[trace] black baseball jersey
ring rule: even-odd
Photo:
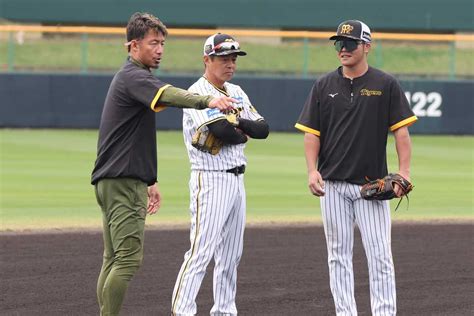
[[[390,75],[372,67],[362,76],[352,80],[343,76],[341,66],[335,71],[327,74],[315,82],[295,126],[299,130],[319,136],[321,145],[318,161],[318,169],[324,180],[345,181],[356,184],[366,183],[366,177],[372,179],[381,178],[387,174],[386,149],[388,131],[394,131],[400,127],[410,125],[417,120],[409,105],[404,93],[396,79]]]
[[[158,100],[161,94],[169,85],[162,82],[152,74],[149,70],[139,63],[129,59],[114,77],[111,83],[105,102],[100,122],[97,157],[92,175],[92,184],[96,183],[103,178],[121,178],[126,177],[138,179],[150,185],[154,184],[157,180],[157,153],[155,113],[165,108],[158,104]]]

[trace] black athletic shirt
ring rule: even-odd
[[[377,69],[370,67],[364,75],[353,80],[343,77],[341,66],[337,70],[322,77],[315,82],[295,126],[299,130],[319,136],[321,145],[318,161],[318,169],[324,180],[343,181],[355,184],[363,184],[367,182],[365,178],[376,179],[387,175],[386,148],[388,131],[394,131],[403,126],[408,126],[415,122],[417,118],[410,108],[406,97],[399,84],[395,78]]]
[[[102,113],[99,131],[97,159],[92,174],[91,184],[96,184],[101,178],[121,178],[126,177],[138,179],[150,186],[157,181],[157,154],[155,113],[165,108],[156,103],[162,92],[169,86],[159,80],[146,68],[137,62],[128,59],[125,64],[114,77],[109,88]]]

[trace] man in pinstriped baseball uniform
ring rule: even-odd
[[[354,294],[354,280],[352,262],[354,225],[359,227],[369,267],[371,305],[372,315],[396,315],[396,304],[395,274],[391,249],[391,221],[388,201],[369,201],[361,198],[360,187],[367,179],[378,179],[387,175],[386,146],[389,129],[393,132],[397,150],[400,174],[410,180],[411,141],[407,127],[417,120],[398,82],[391,76],[368,65],[367,56],[370,50],[371,36],[369,27],[356,19],[340,23],[336,35],[332,37],[342,67],[318,79],[314,84],[295,127],[305,132],[304,140],[310,192],[321,199],[321,208],[327,246],[331,290],[337,315],[358,315]],[[396,192],[400,196],[400,189],[396,187]]]
[[[184,254],[184,261],[178,274],[172,297],[172,315],[193,315],[197,314],[196,298],[208,264],[213,257],[215,262],[213,281],[214,305],[210,311],[211,315],[237,315],[237,310],[235,302],[237,277],[237,269],[243,249],[243,239],[245,223],[246,199],[244,184],[244,174],[246,163],[244,152],[245,144],[249,138],[264,139],[269,135],[269,127],[250,102],[249,98],[239,86],[229,83],[235,72],[237,57],[246,55],[234,38],[226,34],[217,33],[208,38],[204,45],[204,54],[205,74],[188,89],[198,95],[229,96],[239,101],[232,112],[227,115],[215,110],[183,111],[183,133],[191,165],[190,192],[190,207],[191,217],[190,240],[191,248]],[[203,129],[212,134],[224,144],[218,152],[204,152],[193,146],[193,137],[197,131]],[[234,120],[228,119],[232,115]]]

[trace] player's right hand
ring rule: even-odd
[[[154,184],[148,187],[148,198],[147,213],[151,215],[155,214],[157,212],[161,205],[161,196],[157,183]]]
[[[234,106],[233,105],[238,103],[239,101],[230,97],[224,96],[220,96],[222,97],[218,97],[214,98],[211,102],[210,101],[208,107],[211,108],[216,108],[225,113],[228,112],[234,108]]]
[[[320,197],[325,195],[324,186],[324,182],[321,175],[317,170],[313,170],[308,173],[308,186],[312,194],[316,196]]]

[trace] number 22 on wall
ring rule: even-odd
[[[414,113],[418,117],[442,117],[442,112],[440,109],[442,102],[442,97],[440,93],[436,92],[431,92],[427,94],[423,92],[414,92],[412,95],[411,92],[405,92],[405,96],[406,96],[411,106],[413,103],[412,109]]]

